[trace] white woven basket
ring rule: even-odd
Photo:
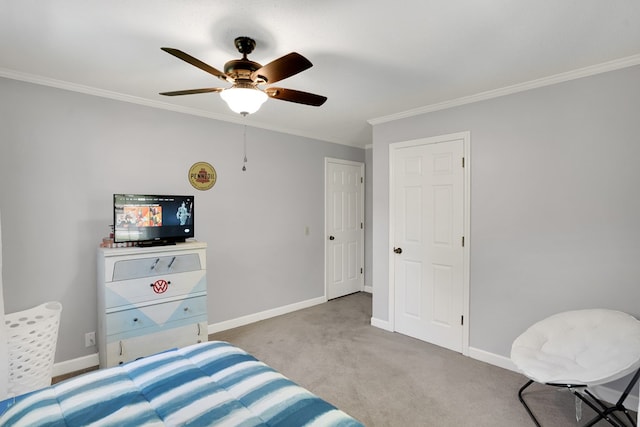
[[[9,378],[8,391],[9,395],[17,396],[50,385],[57,340],[62,305],[58,302],[48,302],[33,308],[18,312],[5,315],[5,319],[8,343],[9,363]]]

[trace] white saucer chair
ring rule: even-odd
[[[518,369],[529,379],[519,391],[518,395],[521,402],[536,426],[541,426],[522,396],[525,389],[535,382],[555,387],[565,387],[576,396],[576,417],[579,421],[582,401],[596,412],[596,416],[583,426],[591,426],[603,419],[615,427],[635,426],[636,424],[625,406],[624,402],[640,377],[640,322],[631,315],[618,311],[602,309],[585,309],[565,312],[553,315],[532,325],[513,342],[511,352],[511,359]],[[628,385],[614,404],[609,404],[598,398],[590,388],[594,386],[610,382],[631,375]]]

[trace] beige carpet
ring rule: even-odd
[[[210,335],[210,339],[228,341],[244,349],[296,382],[360,420],[368,427],[397,426],[438,426],[509,427],[534,425],[517,399],[517,391],[527,380],[523,376],[399,334],[387,332],[371,326],[371,294],[358,293],[306,309],[231,330]],[[573,396],[565,391],[534,385],[526,398],[543,427],[576,426]],[[583,407],[583,423],[594,415],[589,408]],[[599,422],[598,426],[610,424]]]

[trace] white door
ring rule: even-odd
[[[364,284],[364,258],[363,254],[364,246],[364,226],[363,179],[364,167],[363,163],[358,163],[335,159],[326,159],[325,165],[326,183],[325,206],[325,281],[327,300],[363,290]]]
[[[392,150],[392,226],[393,263],[395,331],[459,352],[463,348],[464,280],[464,253],[463,249],[464,213],[464,139],[459,139],[430,142],[429,139],[415,141]]]

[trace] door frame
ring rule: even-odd
[[[438,143],[463,139],[464,172],[463,209],[463,234],[464,238],[463,255],[463,314],[464,318],[462,334],[462,354],[469,357],[469,333],[471,320],[469,315],[470,297],[469,263],[471,242],[470,223],[470,188],[471,180],[470,131],[461,132],[398,142],[389,144],[389,243],[387,252],[389,265],[389,292],[388,301],[389,319],[391,330],[395,332],[395,260],[393,252],[395,229],[395,210],[393,204],[395,199],[394,188],[394,168],[397,150],[402,148]]]
[[[360,252],[360,261],[361,267],[364,271],[364,238],[365,216],[364,209],[365,204],[364,200],[365,196],[364,187],[365,165],[363,162],[351,161],[342,159],[325,157],[324,168],[324,216],[323,233],[324,243],[323,247],[324,253],[324,300],[328,301],[327,252],[327,246],[329,242],[328,238],[327,223],[328,214],[327,209],[328,205],[327,200],[328,178],[329,180],[328,171],[329,163],[335,163],[352,166],[359,166],[362,179],[360,188],[361,194],[359,206],[360,212],[360,220],[364,226],[361,229],[359,240],[359,244],[362,250]],[[364,272],[360,276],[360,291],[364,290]]]

